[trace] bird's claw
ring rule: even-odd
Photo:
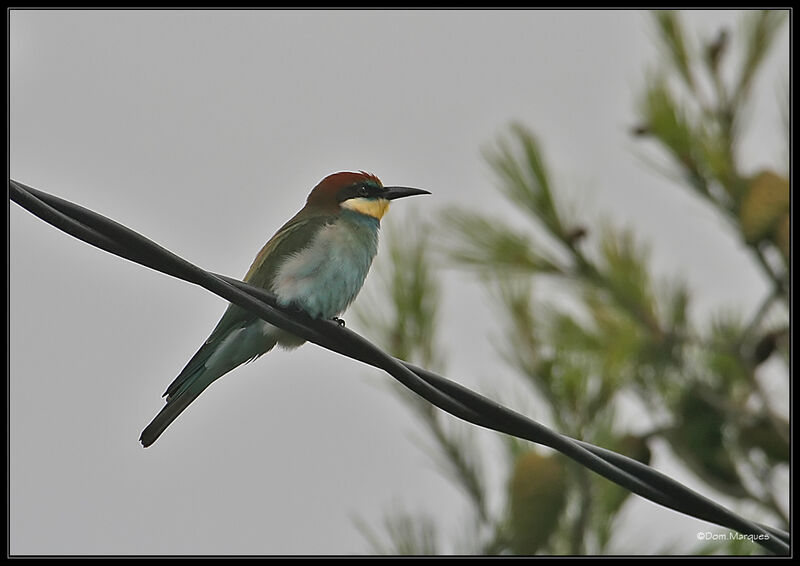
[[[342,319],[337,317],[333,317],[331,320],[335,322],[341,327],[345,327],[345,321]]]

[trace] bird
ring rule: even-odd
[[[308,195],[305,206],[273,235],[258,253],[243,280],[273,293],[280,306],[302,311],[314,319],[331,319],[344,323],[338,317],[354,300],[362,287],[377,251],[380,222],[387,211],[392,200],[431,192],[421,189],[397,186],[384,186],[375,175],[361,171],[341,171],[324,177]],[[240,365],[255,360],[278,345],[287,349],[299,347],[305,341],[297,336],[270,324],[240,306],[230,304],[209,336],[164,393],[166,404],[141,434],[140,441],[145,448],[152,445],[173,421],[212,383]]]

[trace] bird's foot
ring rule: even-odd
[[[345,321],[342,319],[337,317],[333,317],[331,320],[335,322],[341,327],[345,327]]]

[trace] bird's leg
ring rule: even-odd
[[[345,327],[345,321],[342,319],[337,317],[333,317],[331,320],[335,322],[341,327]]]

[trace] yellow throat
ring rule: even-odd
[[[389,200],[385,199],[352,198],[341,202],[340,206],[375,218],[379,220],[385,215],[388,210],[390,202]]]

